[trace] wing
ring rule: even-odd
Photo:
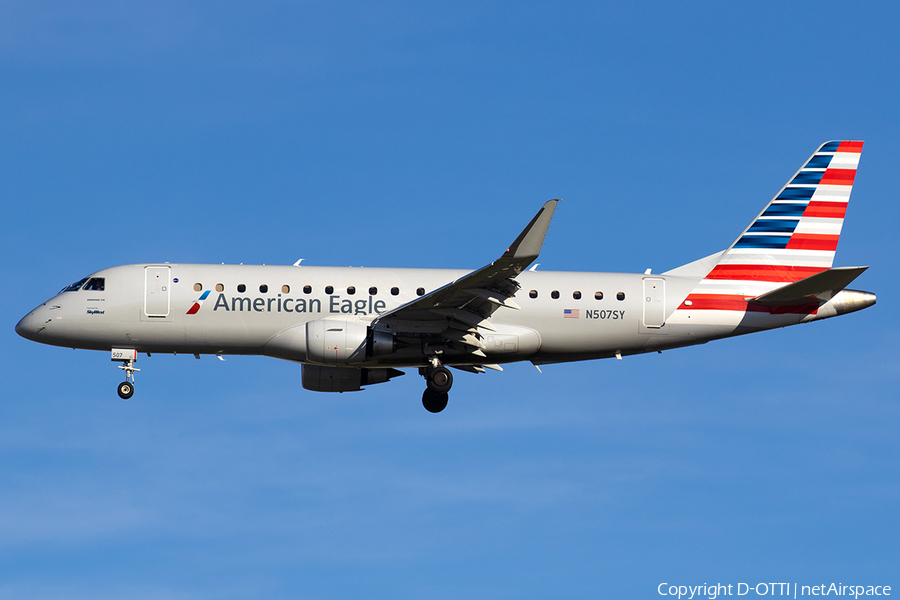
[[[385,326],[401,337],[405,334],[440,336],[434,345],[462,351],[475,357],[484,358],[480,329],[496,331],[489,318],[500,308],[516,310],[520,308],[512,298],[521,287],[515,278],[538,257],[558,200],[549,200],[499,259],[415,300],[381,315],[373,322],[373,326]]]

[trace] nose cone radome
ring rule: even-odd
[[[33,341],[38,328],[35,316],[35,311],[32,311],[18,322],[15,327],[16,333],[22,337]]]
[[[33,321],[32,314],[33,313],[29,313],[21,318],[17,324],[16,322],[16,332],[24,338],[28,340],[31,340],[32,331],[34,331],[31,326],[31,322]]]

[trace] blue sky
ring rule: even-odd
[[[898,10],[888,3],[531,3],[147,3],[0,2],[0,239],[8,292],[1,296],[4,389],[0,410],[0,598],[508,598],[657,597],[656,585],[779,581],[900,586],[897,325],[897,147]],[[133,400],[117,400],[118,372],[105,354],[38,346],[13,334],[15,321],[66,284],[105,266],[137,262],[208,262],[478,268],[500,254],[547,198],[562,197],[540,259],[541,269],[660,272],[725,248],[819,144],[830,139],[866,140],[835,265],[872,265],[853,286],[879,294],[876,307],[843,318],[650,356],[547,367],[542,375],[528,364],[482,375],[458,374],[448,410],[435,417],[420,407],[422,381],[415,373],[359,394],[325,395],[302,390],[298,366],[265,358],[143,357]]]

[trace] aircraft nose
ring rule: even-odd
[[[15,326],[15,330],[17,334],[26,339],[33,340],[39,328],[38,321],[36,317],[36,310],[31,312],[20,320]]]

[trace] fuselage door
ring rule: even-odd
[[[665,280],[661,278],[648,278],[643,278],[643,323],[645,327],[652,328],[661,328],[665,322]]]
[[[145,295],[144,312],[147,317],[158,318],[164,318],[168,316],[170,311],[170,289],[171,285],[170,276],[170,266],[147,266],[145,269]]]

